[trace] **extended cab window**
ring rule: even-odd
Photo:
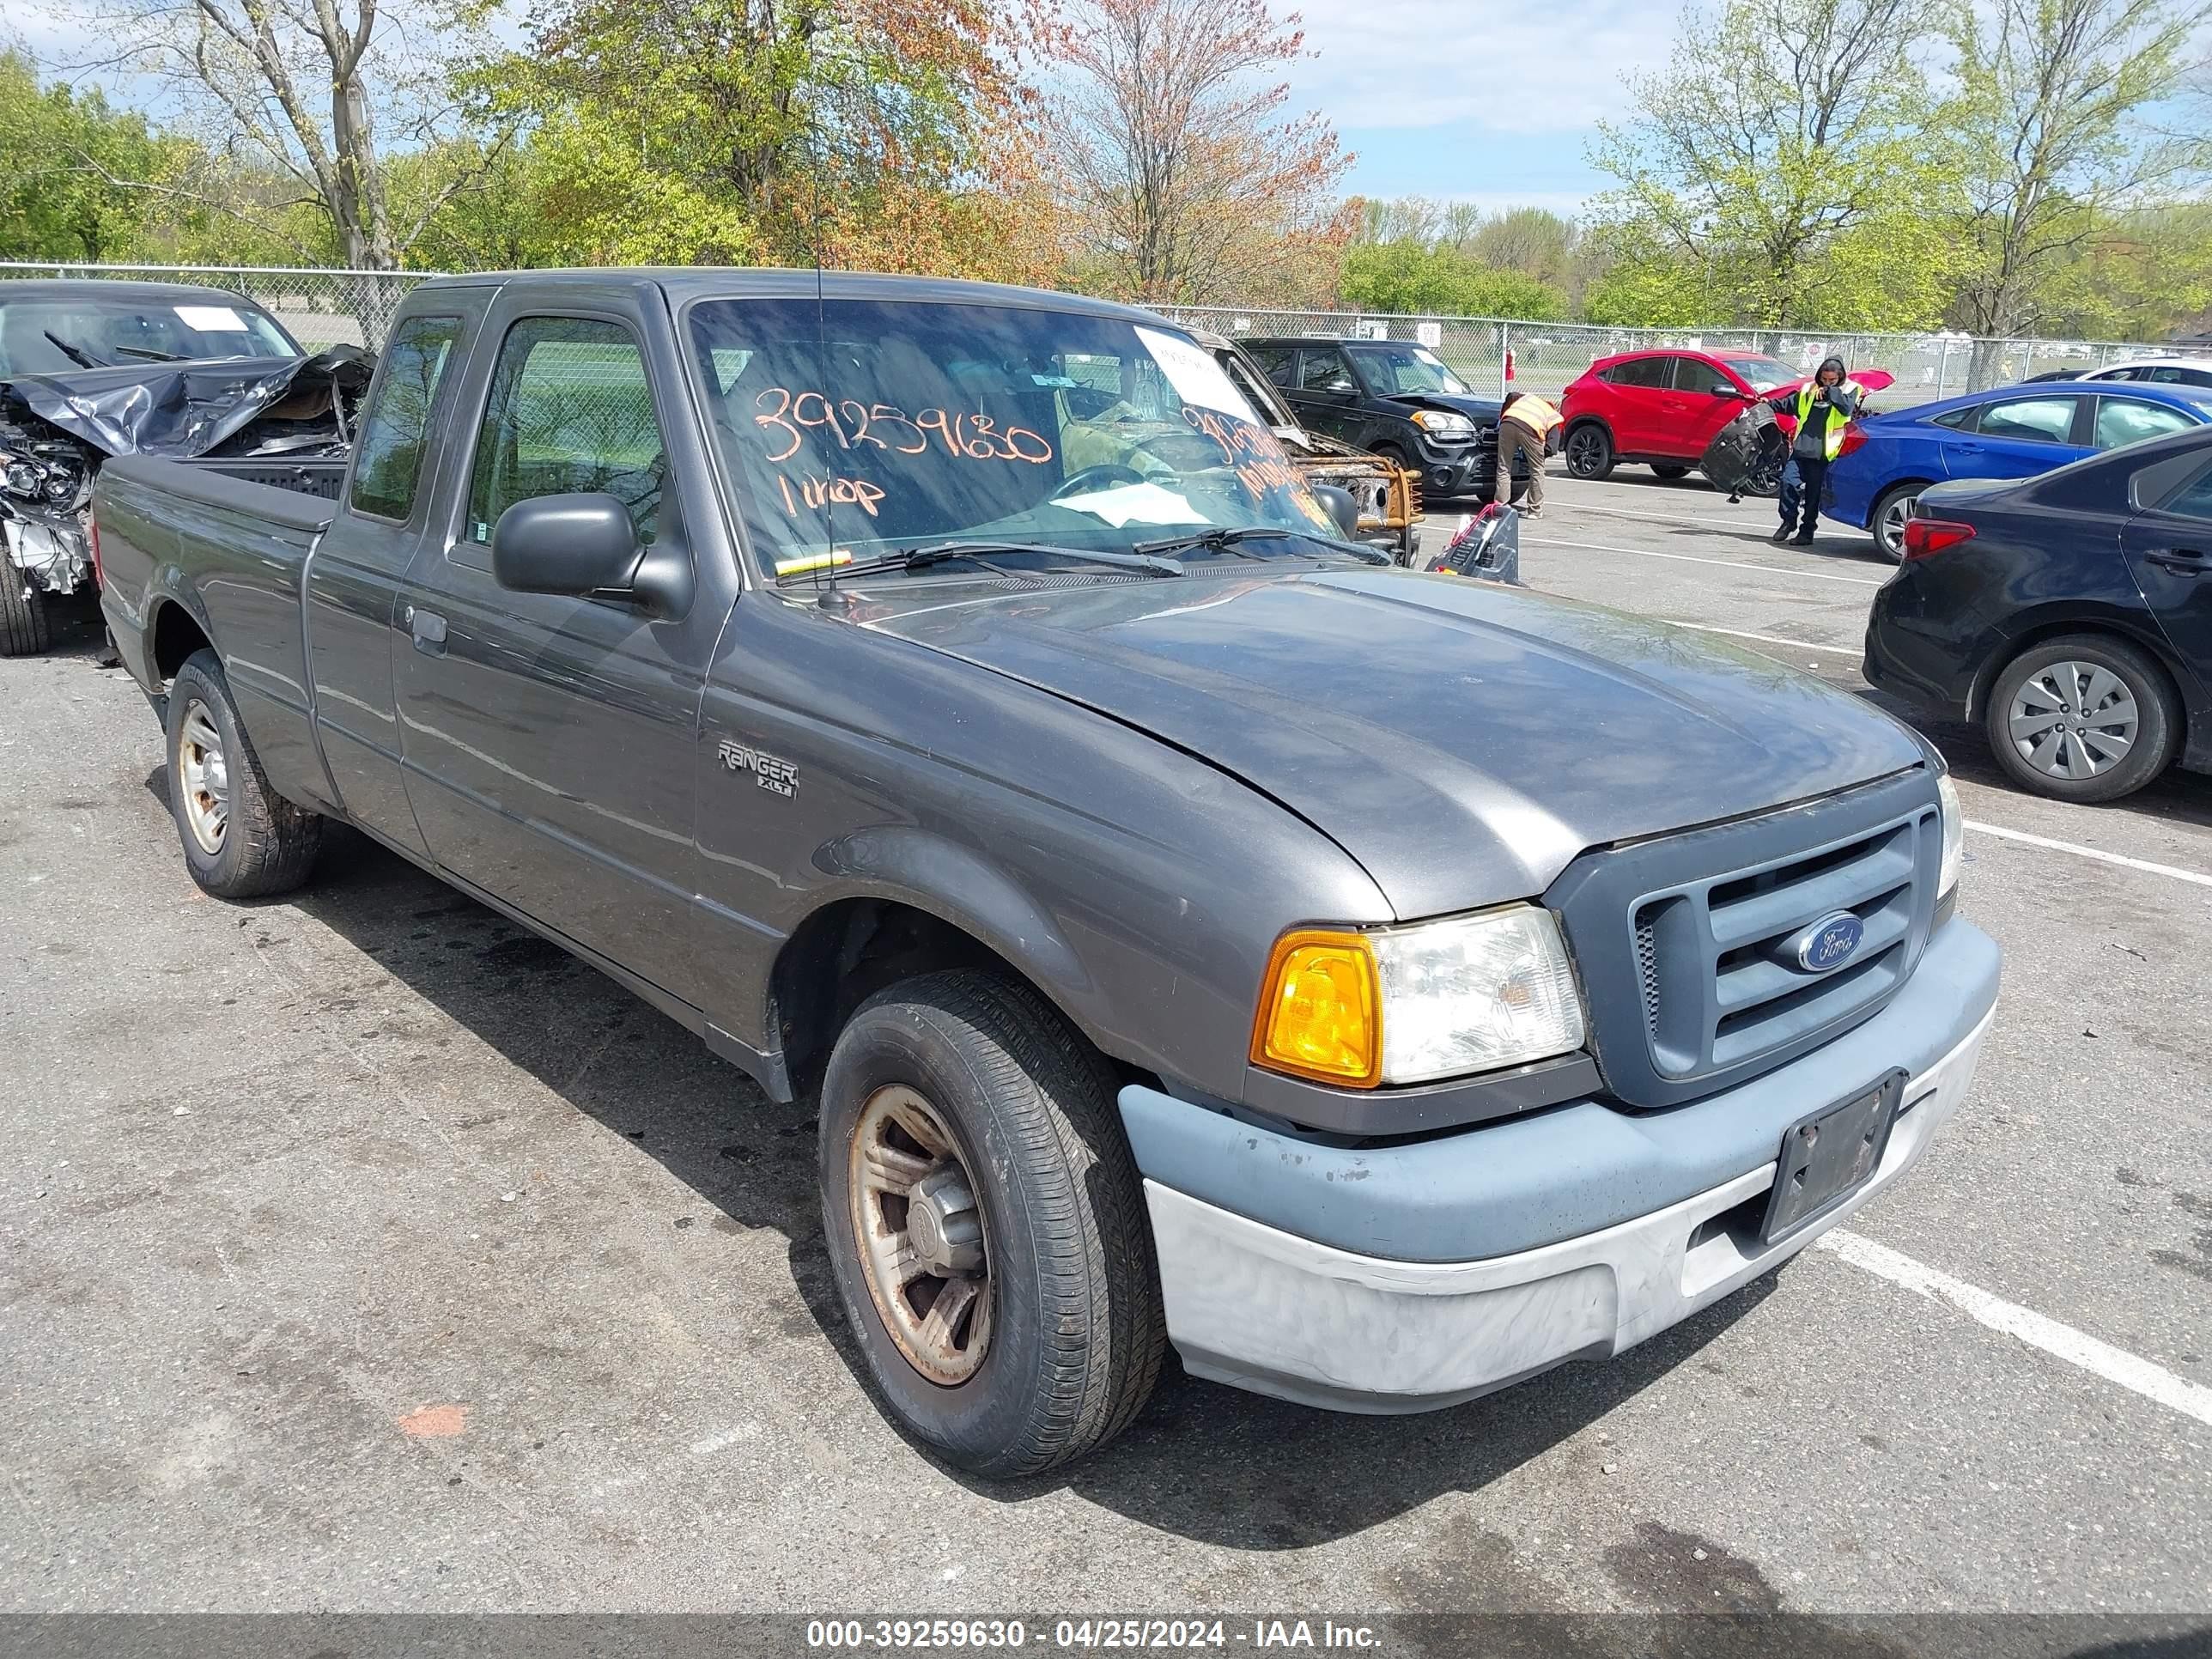
[[[627,506],[641,544],[653,541],[667,462],[641,348],[625,326],[598,319],[542,317],[521,319],[509,330],[501,349],[474,459],[465,543],[487,547],[501,514],[515,502],[544,495],[579,492],[611,494]]]
[[[416,316],[403,323],[384,350],[379,388],[359,434],[349,501],[355,511],[403,522],[410,516],[424,461],[431,415],[446,368],[461,327],[459,318]]]

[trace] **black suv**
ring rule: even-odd
[[[1305,426],[1392,460],[1415,472],[1431,497],[1493,495],[1500,400],[1476,394],[1431,350],[1413,342],[1316,337],[1247,338],[1239,342],[1268,374]],[[1527,487],[1524,463],[1516,468],[1511,496],[1517,501]]]

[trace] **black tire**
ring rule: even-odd
[[[2083,634],[2047,639],[2021,653],[2002,670],[1990,687],[1984,712],[1984,731],[1998,763],[2014,782],[2032,793],[2069,802],[2092,803],[2114,800],[2139,790],[2160,774],[2172,757],[2179,736],[2179,704],[2171,680],[2160,665],[2140,649],[2110,635]],[[2124,755],[2100,769],[2088,769],[2070,777],[2046,770],[2030,757],[2036,745],[2033,735],[2016,740],[2013,730],[2014,703],[2031,681],[2068,662],[2107,671],[2134,702],[2134,734]],[[2075,729],[2113,731],[2091,714]],[[2108,713],[2112,706],[2110,694],[2100,700],[2099,708]],[[2047,693],[2035,702],[2053,702]],[[2074,750],[2087,752],[2078,742]]]
[[[1569,432],[1563,448],[1569,475],[1587,481],[1602,480],[1611,473],[1616,459],[1612,441],[1605,428],[1593,422],[1578,425]]]
[[[1920,481],[1909,481],[1892,486],[1875,500],[1869,514],[1869,529],[1877,548],[1893,561],[1901,563],[1904,558],[1901,532],[1893,536],[1888,521],[1892,512],[1901,501],[1908,507],[1928,485]]]
[[[26,578],[11,565],[0,558],[0,657],[20,657],[41,653],[49,649],[52,641],[52,601],[46,592],[31,589]]]
[[[1139,1176],[1119,1123],[1112,1076],[1100,1056],[1031,988],[981,971],[951,969],[914,977],[871,997],[852,1017],[833,1048],[822,1088],[819,1137],[824,1227],[840,1297],[874,1385],[893,1419],[957,1467],[993,1479],[1031,1474],[1089,1452],[1121,1433],[1150,1397],[1166,1346],[1158,1273]],[[981,1219],[990,1321],[989,1340],[973,1374],[951,1385],[927,1377],[889,1329],[857,1237],[852,1171],[856,1137],[873,1099],[900,1085],[921,1096],[949,1133]]]
[[[1679,480],[1687,476],[1692,468],[1686,464],[1663,464],[1653,463],[1651,469],[1655,475],[1661,479],[1671,482]]]
[[[197,884],[214,896],[238,901],[293,891],[308,878],[319,848],[325,819],[283,799],[271,788],[236,713],[219,660],[213,650],[203,648],[188,658],[170,683],[167,710],[167,793],[188,869]],[[221,828],[210,846],[195,822],[201,815],[191,803],[208,798],[191,786],[189,763],[194,756],[204,769],[206,750],[186,739],[198,715],[204,718],[220,744],[214,766],[222,779]]]

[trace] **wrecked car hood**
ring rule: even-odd
[[[108,456],[139,453],[187,459],[206,454],[257,420],[311,421],[331,411],[334,397],[355,398],[367,386],[374,359],[357,348],[342,345],[308,357],[136,363],[0,379],[0,419],[20,419],[24,411]]]
[[[1464,415],[1479,425],[1495,426],[1501,416],[1502,400],[1463,394],[1408,392],[1389,395],[1388,400],[1409,409],[1427,408]]]
[[[1183,579],[1019,592],[1002,600],[945,606],[944,590],[910,597],[895,586],[867,586],[869,627],[1025,682],[1156,736],[1241,779],[1322,830],[1364,866],[1404,919],[1538,895],[1584,848],[1727,819],[1854,785],[1923,763],[1920,744],[1899,724],[1844,692],[1729,643],[1600,607],[1519,590],[1393,568],[1310,568],[1285,574],[1226,574],[1203,569]]]

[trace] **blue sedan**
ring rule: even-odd
[[[1829,471],[1821,508],[1824,516],[1868,530],[1888,556],[1901,559],[1903,527],[1915,498],[1929,484],[1947,480],[2001,480],[2030,477],[2104,451],[2212,423],[2212,388],[2158,384],[2071,382],[2014,385],[1869,416],[1845,431],[1843,452]]]

